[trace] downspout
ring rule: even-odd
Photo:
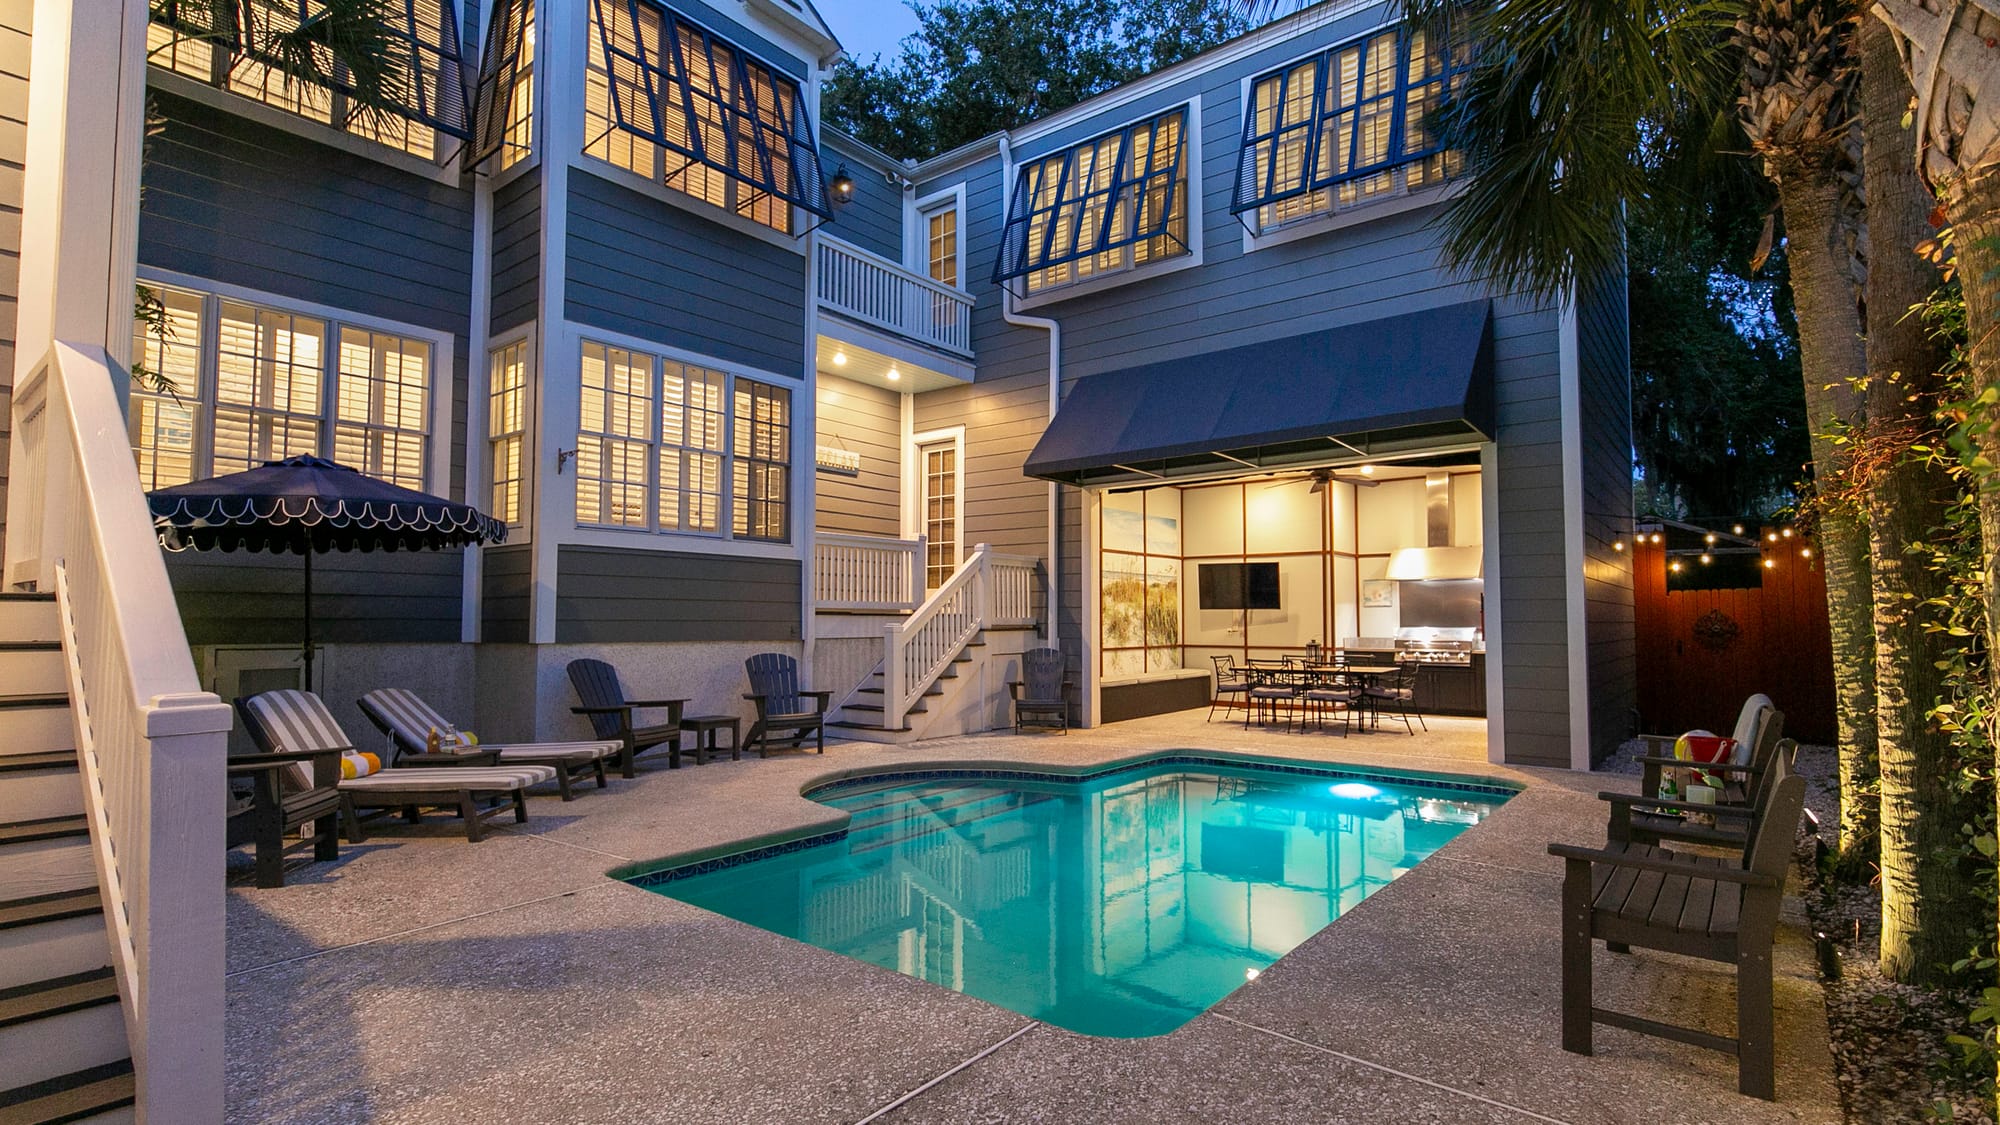
[[[1059,649],[1060,558],[1059,553],[1060,486],[1051,480],[1047,485],[1046,563],[1048,575],[1046,603],[1046,636],[1051,644]],[[1053,422],[1060,403],[1061,373],[1060,324],[1053,318],[1027,316],[1014,311],[1014,293],[1003,285],[1002,319],[1010,325],[1047,330],[1049,340],[1048,375],[1048,419]],[[1002,203],[1005,208],[1014,170],[1009,136],[1003,131],[998,142],[1002,163]]]

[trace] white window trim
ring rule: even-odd
[[[801,557],[811,536],[810,515],[797,510],[796,488],[787,493],[789,536],[785,542],[734,536],[735,379],[741,377],[786,389],[791,397],[791,445],[788,466],[795,483],[801,471],[803,440],[798,420],[799,397],[813,392],[804,378],[789,376],[639,337],[575,322],[566,322],[569,361],[574,363],[565,376],[576,384],[576,399],[581,399],[581,358],[583,346],[593,343],[722,372],[728,377],[725,419],[726,442],[721,501],[721,526],[714,532],[665,529],[658,527],[658,425],[659,387],[655,385],[647,443],[654,452],[648,467],[648,523],[644,528],[580,523],[575,519],[576,472],[567,464],[560,470],[555,487],[570,516],[561,542],[627,548],[651,543],[664,550],[795,559]],[[557,438],[558,449],[567,448],[581,437],[581,425]]]
[[[1133,125],[1185,106],[1187,113],[1184,144],[1185,179],[1182,192],[1187,220],[1187,252],[1152,263],[1108,271],[1085,279],[1014,297],[1015,309],[1026,310],[1202,266],[1204,258],[1204,177],[1202,138],[1202,95],[1198,93],[1183,102],[1167,105],[1090,134],[1094,138],[1129,128]],[[1075,146],[1080,141],[1056,147],[1031,157],[1017,157],[1004,165],[1000,206],[1000,229],[1004,232],[1020,166],[1030,160],[1038,160]],[[1005,286],[1022,279],[1009,279]]]
[[[905,507],[906,539],[927,535],[927,514],[924,509],[926,467],[921,460],[923,446],[951,442],[955,446],[954,501],[954,569],[965,560],[965,528],[966,426],[961,424],[912,434],[904,458],[906,469]]]
[[[967,224],[966,184],[962,182],[915,200],[905,207],[904,266],[912,272],[924,277],[929,278],[929,239],[928,222],[931,215],[944,210],[947,202],[957,215],[957,290],[969,293],[968,279]]]
[[[458,162],[464,142],[439,131],[436,136],[457,144],[441,165],[393,147],[264,103],[250,97],[218,88],[149,62],[147,70],[147,85],[154,89],[217,109],[456,189],[461,184]]]
[[[453,333],[361,314],[347,310],[171,271],[141,268],[137,280],[142,285],[155,284],[204,294],[209,297],[239,301],[346,326],[422,340],[433,347],[430,395],[426,490],[451,499],[452,409],[455,397],[455,350]],[[195,399],[213,409],[214,403],[206,394],[212,389],[216,357],[211,349],[201,356],[201,386]],[[198,431],[198,457],[209,461],[213,418]],[[210,321],[219,315],[219,301],[204,302],[203,345],[210,339]],[[329,339],[329,356],[337,356],[337,339]],[[334,401],[329,388],[322,388],[323,404]],[[329,428],[332,424],[330,406],[321,413]]]
[[[521,545],[533,542],[535,506],[533,502],[539,464],[537,460],[540,429],[535,408],[539,366],[539,353],[535,324],[531,321],[490,337],[487,341],[483,369],[476,378],[480,425],[477,441],[480,450],[481,476],[477,507],[483,512],[491,501],[493,478],[490,423],[491,363],[493,354],[517,344],[524,345],[525,380],[524,417],[520,518],[509,525],[508,545]],[[468,502],[472,501],[474,490],[468,485]]]

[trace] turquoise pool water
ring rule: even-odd
[[[634,878],[648,889],[789,937],[971,995],[1077,1032],[1122,1038],[1163,1034],[1185,1023],[1498,807],[1506,791],[1323,773],[1312,774],[1182,760],[1136,766],[1081,781],[985,773],[842,782],[809,795],[852,816],[847,834],[805,846]]]

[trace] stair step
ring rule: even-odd
[[[118,1001],[118,990],[114,971],[108,966],[0,991],[0,1029]]]
[[[888,728],[881,725],[842,720],[827,723],[829,727],[845,729],[886,733],[910,733],[913,728],[907,725],[896,728]]]
[[[60,621],[59,610],[53,598],[44,599],[38,598],[0,597],[0,636],[14,641],[58,641],[60,636]]]
[[[97,876],[90,839],[86,836],[33,840],[0,846],[0,900],[11,900],[80,890],[97,885]]]
[[[111,1002],[96,1003],[22,1023],[0,1026],[0,1088],[10,1091],[63,1078],[89,1068],[113,1064],[130,1058],[122,1004],[115,1002],[115,992]]]
[[[93,1116],[135,1104],[135,1085],[132,1063],[127,1059],[97,1066],[0,1093],[0,1125],[59,1125],[71,1122],[81,1122]]]
[[[55,594],[51,592],[17,591],[0,592],[0,603],[26,602],[31,603],[36,602],[54,604],[56,600]]]
[[[75,769],[77,765],[77,755],[74,749],[0,756],[0,773],[42,770]]]
[[[0,845],[58,838],[88,835],[88,821],[82,814],[0,824]]]
[[[0,928],[0,989],[99,968],[110,962],[111,947],[103,915],[97,907],[97,893],[90,890],[88,909],[74,908],[51,919]]]
[[[0,642],[0,695],[13,697],[32,696],[37,697],[65,693],[68,687],[65,660],[59,644],[51,642]]]
[[[30,697],[28,701],[0,700],[0,759],[25,754],[74,750],[76,737],[72,714],[67,697]]]
[[[99,889],[92,887],[0,902],[0,930],[98,914],[103,910]]]
[[[885,712],[884,704],[856,703],[848,703],[842,710],[846,712],[862,713],[879,715]],[[920,714],[927,713],[928,706],[921,698],[907,710],[905,714]],[[927,697],[932,693],[926,693]]]

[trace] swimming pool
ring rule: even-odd
[[[1122,1038],[1163,1034],[1185,1023],[1498,807],[1514,790],[1494,785],[1299,767],[1265,767],[1178,755],[1077,779],[1018,771],[941,770],[835,782],[807,794],[852,816],[846,832],[632,877],[635,884],[761,928],[961,992],[1077,1032]]]

